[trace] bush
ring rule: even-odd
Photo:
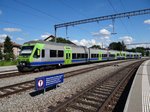
[[[11,61],[0,61],[0,66],[8,66],[13,65],[17,65],[17,61],[15,60]]]

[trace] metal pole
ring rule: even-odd
[[[66,25],[66,39],[68,40],[67,34],[68,35],[67,31],[68,29]]]
[[[56,37],[57,29],[54,25],[55,33],[55,44],[57,41]]]

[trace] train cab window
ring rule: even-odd
[[[56,50],[50,50],[50,57],[56,57]]]
[[[76,59],[77,57],[76,58],[76,53],[73,53],[72,55],[72,59]]]
[[[64,52],[62,50],[58,50],[58,57],[63,57],[64,56]]]
[[[46,57],[45,56],[45,51],[46,50],[42,49],[42,58]]]

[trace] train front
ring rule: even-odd
[[[30,62],[31,64],[32,58],[34,56],[32,56],[34,53],[35,45],[25,44],[24,44],[21,49],[21,51],[18,58],[18,62],[17,67],[19,72],[27,71],[32,69],[32,67],[30,67]]]

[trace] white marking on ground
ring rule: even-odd
[[[142,75],[142,112],[150,112],[150,86],[148,78],[147,65],[150,61],[150,60],[146,61],[144,65],[146,66],[143,66],[143,74],[145,75]]]

